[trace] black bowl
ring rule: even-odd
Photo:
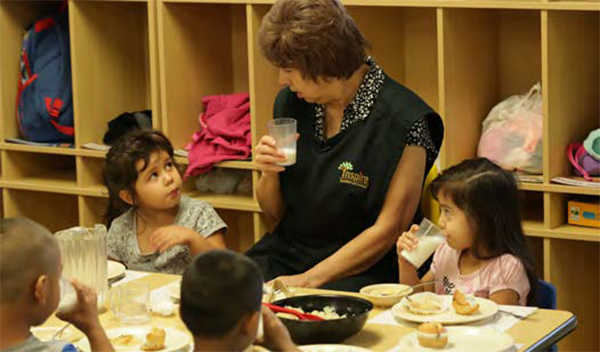
[[[328,306],[333,307],[337,314],[341,316],[346,314],[345,318],[330,320],[316,321],[296,320],[281,318],[282,323],[287,327],[294,342],[300,344],[339,343],[352,336],[361,330],[365,324],[369,313],[373,308],[373,304],[367,300],[351,296],[337,295],[306,295],[282,299],[272,303],[283,307],[288,306],[301,309],[307,313],[317,310],[322,310]]]

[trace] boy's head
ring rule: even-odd
[[[188,328],[196,338],[215,340],[227,340],[241,350],[253,343],[256,336],[261,307],[263,280],[258,267],[248,258],[243,255],[227,250],[212,250],[197,256],[186,270],[183,276],[181,287],[181,302],[180,311],[182,319]]]
[[[43,323],[57,307],[60,300],[60,290],[61,260],[58,245],[49,230],[35,222],[21,218],[5,218],[0,220],[0,300],[3,308],[15,309],[33,326]]]

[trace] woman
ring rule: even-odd
[[[317,287],[355,291],[366,285],[379,282],[395,282],[398,276],[396,257],[393,246],[400,233],[421,217],[417,212],[424,179],[437,156],[442,141],[443,129],[440,117],[416,95],[387,76],[366,53],[368,44],[355,23],[338,0],[278,0],[263,20],[259,34],[259,44],[268,60],[279,68],[279,81],[285,87],[276,97],[273,117],[294,117],[297,121],[299,134],[296,164],[285,168],[277,165],[286,159],[277,150],[273,138],[264,135],[255,149],[255,160],[261,173],[256,195],[262,210],[279,221],[274,232],[266,236],[246,253],[259,264],[267,280],[279,278],[290,286]]]

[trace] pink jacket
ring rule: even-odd
[[[211,170],[213,164],[221,161],[246,159],[250,156],[251,150],[250,117],[249,93],[237,93],[239,94],[206,96],[202,100],[206,111],[201,114],[199,118],[201,130],[193,134],[193,142],[187,145],[185,149],[189,151],[189,164],[185,173],[185,178],[194,175],[205,173]]]

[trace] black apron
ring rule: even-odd
[[[281,275],[293,275],[303,273],[334,253],[366,229],[374,224],[382,208],[390,182],[402,155],[409,130],[420,119],[426,116],[434,143],[440,147],[443,133],[442,122],[438,115],[415,94],[386,76],[385,81],[370,114],[365,120],[356,122],[340,133],[324,142],[315,139],[315,126],[314,105],[297,98],[287,87],[280,92],[275,102],[274,117],[292,117],[297,119],[299,138],[297,148],[297,162],[280,174],[281,191],[286,204],[284,215],[273,232],[266,235],[246,253],[258,263],[267,281]],[[380,261],[361,274],[324,287],[356,291],[365,285],[380,282],[398,282],[397,257],[394,246]],[[414,221],[418,223],[422,217],[419,207]],[[431,167],[429,163],[424,171],[426,175]]]

